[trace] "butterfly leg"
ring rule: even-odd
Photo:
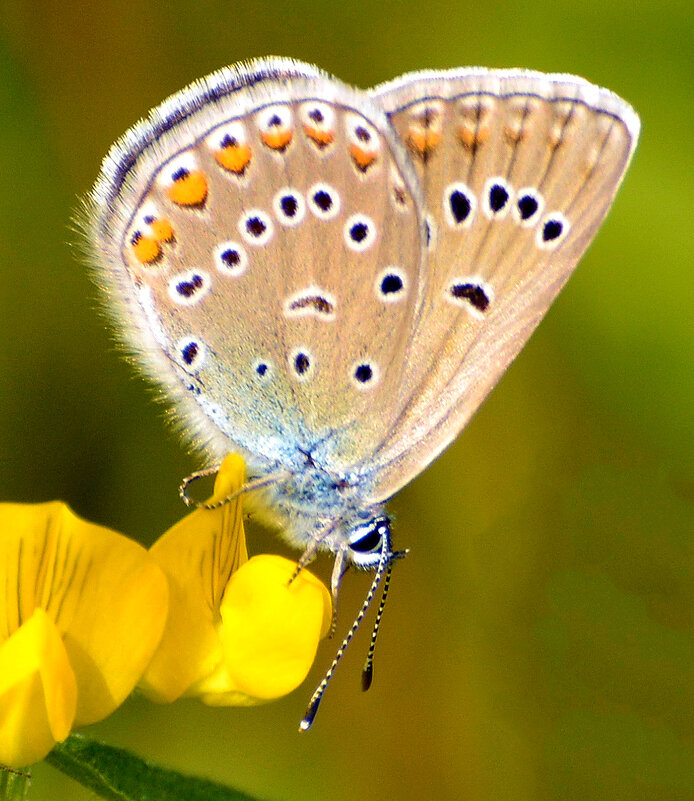
[[[288,583],[291,584],[312,559],[323,541],[335,528],[331,525],[327,525],[316,534],[312,535],[312,540],[300,557],[296,567]]]
[[[214,502],[203,502],[194,500],[187,495],[187,489],[195,480],[215,474],[220,470],[217,466],[193,472],[183,480],[179,488],[179,495],[187,506],[212,510],[222,507],[242,495],[274,484],[281,483],[291,478],[291,474],[288,470],[266,476],[262,476],[251,480],[242,485],[239,489],[222,499]]]
[[[201,478],[215,474],[219,470],[218,466],[216,466],[197,471],[184,478],[179,487],[179,496],[187,506],[197,506],[198,503],[187,495],[187,489],[193,482]]]
[[[297,578],[300,573],[312,560],[320,544],[321,539],[316,539],[305,549],[298,561],[295,569],[288,583],[289,585]]]
[[[333,637],[336,630],[337,622],[337,612],[339,592],[342,580],[348,566],[346,559],[348,551],[344,548],[338,551],[336,555],[331,578],[332,610],[332,619],[329,637]]]

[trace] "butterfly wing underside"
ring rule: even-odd
[[[299,470],[308,454],[325,441],[342,464],[363,462],[395,417],[389,390],[402,373],[422,280],[422,211],[414,171],[380,107],[373,100],[308,66],[277,59],[219,72],[168,100],[118,143],[107,158],[92,199],[89,228],[101,280],[110,290],[131,344],[155,379],[164,385],[207,452],[218,456],[235,449],[256,465],[282,465]],[[389,302],[399,280],[399,291],[409,290],[409,303]],[[386,292],[382,287],[388,267],[392,276]]]
[[[516,71],[464,70],[440,73],[415,73],[373,90],[410,153],[422,185],[428,217],[429,237],[426,292],[402,378],[398,417],[373,456],[374,501],[389,497],[431,462],[460,432],[519,352],[574,269],[608,211],[628,165],[638,137],[639,121],[632,109],[617,96],[577,78]]]

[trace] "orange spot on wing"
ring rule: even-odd
[[[166,190],[168,196],[170,200],[179,205],[188,206],[197,206],[202,204],[206,199],[208,190],[207,179],[203,172],[199,171],[187,173],[173,182]]]
[[[562,143],[564,132],[564,123],[560,121],[552,125],[548,133],[548,141],[551,148],[554,149],[558,148]]]
[[[350,153],[355,164],[361,171],[365,171],[376,161],[377,155],[377,150],[363,148],[356,144],[350,144]]]
[[[307,124],[304,127],[306,135],[317,145],[322,148],[330,144],[334,141],[334,131],[329,129],[319,127]]]
[[[236,143],[225,146],[213,153],[216,160],[224,169],[238,174],[243,173],[245,169],[251,161],[251,149],[247,144]]]
[[[270,148],[281,151],[285,149],[291,141],[293,136],[293,132],[287,128],[281,127],[272,127],[265,131],[261,132],[261,137],[264,143]]]
[[[511,145],[516,145],[525,137],[525,133],[521,122],[515,122],[507,124],[504,128],[504,135],[507,141]]]
[[[408,136],[408,142],[412,150],[421,157],[427,156],[441,142],[441,131],[429,128],[424,128],[420,126],[414,126],[410,128]]]
[[[154,238],[158,242],[168,242],[174,240],[174,231],[169,221],[165,219],[155,219],[150,225],[150,229]]]
[[[159,258],[162,252],[161,247],[154,237],[145,236],[138,232],[133,237],[131,241],[133,254],[138,261],[143,264],[151,264]]]
[[[461,142],[466,149],[474,149],[485,142],[489,138],[490,130],[488,127],[484,126],[477,127],[470,124],[463,124],[459,129],[458,134]]]

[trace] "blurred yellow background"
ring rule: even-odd
[[[588,0],[376,2],[158,0],[4,0],[0,7],[0,485],[5,501],[67,500],[79,514],[149,542],[184,513],[176,492],[179,480],[199,463],[178,444],[144,383],[118,354],[96,308],[99,300],[79,253],[70,219],[112,141],[161,99],[215,68],[250,57],[277,53],[313,62],[348,82],[366,87],[412,69],[469,65],[518,66],[580,74],[623,95],[643,117],[642,141],[614,209],[582,265],[514,366],[456,444],[394,501],[396,547],[410,546],[411,556],[397,566],[377,654],[374,687],[363,696],[358,674],[369,639],[362,632],[340,668],[310,735],[295,732],[308,698],[334,650],[324,643],[311,679],[291,697],[263,708],[218,710],[187,701],[163,708],[136,698],[87,733],[172,767],[224,781],[268,801],[414,799],[484,801],[694,799],[694,325],[694,227],[691,201],[694,170],[694,33],[690,4],[671,0],[641,2]],[[34,799],[79,801],[92,797],[46,766],[35,769]],[[345,583],[340,631],[347,627],[369,580],[350,574]],[[284,550],[275,538],[251,528],[251,550]]]

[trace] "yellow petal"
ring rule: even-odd
[[[213,510],[197,509],[166,532],[149,550],[168,578],[170,593],[170,607],[164,635],[155,655],[140,683],[142,691],[155,701],[170,702],[184,694],[194,685],[210,676],[222,662],[222,652],[218,634],[220,603],[230,576],[247,558],[240,499]],[[244,463],[240,456],[232,454],[225,458],[218,473],[212,500],[222,500],[242,485],[244,480]]]
[[[66,738],[72,726],[76,710],[77,684],[58,630],[46,613],[39,608],[0,647],[0,763],[17,768],[39,761],[59,742]]]
[[[330,625],[331,601],[326,587],[307,570],[302,570],[295,580],[289,583],[296,567],[294,562],[275,555],[259,555],[251,559],[231,577],[221,608],[223,625],[220,631],[226,666],[234,689],[251,698],[267,700],[285,695],[297,687],[305,678],[314,660],[320,638]]]
[[[7,610],[6,620],[0,624],[0,639],[6,638],[20,622],[29,618],[37,607],[44,609],[62,635],[66,652],[77,681],[78,695],[75,725],[90,723],[107,716],[127,697],[147,665],[161,636],[167,612],[167,583],[161,571],[145,549],[135,542],[111,530],[85,521],[75,515],[65,504],[55,502],[35,505],[0,504],[0,599]]]
[[[221,707],[228,706],[252,706],[264,703],[270,699],[261,699],[249,696],[238,689],[223,657],[216,669],[210,674],[186,690],[186,696],[198,698],[208,705]],[[221,640],[220,642],[220,655],[221,653]]]

